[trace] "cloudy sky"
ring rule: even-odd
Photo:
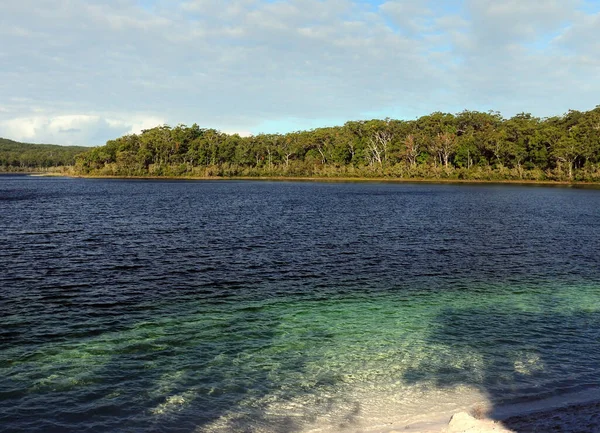
[[[108,139],[162,124],[193,124],[238,133],[282,132],[343,123],[348,120],[381,117],[409,119],[435,111],[498,110],[508,117],[523,111],[542,117],[561,114],[571,109],[588,110],[600,104],[600,0],[389,0],[17,0],[0,0],[0,136],[22,141],[66,144],[101,145]]]

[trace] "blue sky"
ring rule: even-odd
[[[523,111],[542,117],[562,114],[569,109],[589,110],[600,103],[600,0],[442,0],[438,1],[374,0],[38,0],[0,1],[0,136],[22,141],[67,144],[102,145],[106,140],[161,124],[195,123],[232,133],[249,134],[307,129],[358,119],[384,117],[411,119],[436,111],[498,110],[508,117]]]

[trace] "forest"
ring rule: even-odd
[[[75,156],[91,149],[89,147],[75,146],[66,146],[43,144],[36,144],[22,143],[0,137],[0,171],[5,172],[17,172],[44,171],[75,165]]]
[[[584,112],[572,110],[561,116],[540,119],[524,112],[507,119],[497,112],[464,111],[456,114],[437,112],[412,120],[377,119],[346,122],[343,126],[326,127],[283,134],[261,134],[248,137],[226,134],[217,130],[194,125],[160,126],[118,138],[76,156],[71,172],[78,175],[117,176],[214,177],[326,177],[353,178],[438,179],[506,180],[600,181],[600,105],[592,110]],[[73,153],[65,152],[64,157],[72,157]]]

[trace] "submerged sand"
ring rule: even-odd
[[[414,397],[416,407],[410,407],[406,404],[401,405],[379,400],[381,406],[377,412],[371,405],[377,402],[365,392],[359,406],[353,397],[347,401],[348,407],[339,404],[328,407],[329,411],[317,411],[308,415],[297,401],[281,407],[271,406],[268,411],[270,415],[281,415],[278,422],[273,422],[244,430],[268,433],[296,431],[306,433],[398,433],[402,432],[425,433],[536,433],[558,432],[573,433],[600,433],[600,390],[588,390],[568,395],[555,396],[547,399],[494,407],[479,394],[462,390],[438,397],[436,404],[425,406],[426,401]],[[219,433],[243,430],[231,419],[224,418],[211,425],[197,431],[205,433]],[[293,416],[307,423],[294,424]],[[292,427],[288,429],[281,427],[287,422]],[[455,399],[453,405],[448,397]]]

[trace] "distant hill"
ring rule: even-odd
[[[4,138],[0,138],[0,169],[6,171],[29,171],[37,169],[46,169],[61,166],[69,166],[74,164],[76,155],[90,150],[90,147],[76,146],[65,146],[45,144],[37,144],[23,143]]]

